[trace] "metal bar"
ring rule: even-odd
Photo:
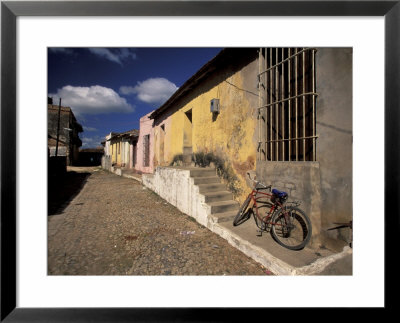
[[[303,61],[302,68],[302,89],[303,93],[305,93],[305,81],[306,77],[305,72],[305,53],[303,50],[302,61]],[[305,109],[305,96],[303,96],[302,99],[303,107],[302,105],[303,115],[303,137],[305,137],[305,128],[306,130],[305,124],[306,120]],[[305,147],[305,138],[303,141],[303,161],[305,161],[306,148]]]
[[[295,95],[296,99],[295,104],[295,139],[299,138],[298,137],[298,97],[297,99],[298,93],[298,86],[297,82],[298,72],[298,56],[296,56],[295,61]],[[298,161],[298,142],[296,139],[296,161]],[[298,50],[296,47],[295,51],[297,52]]]
[[[307,93],[305,93],[293,96],[279,101],[274,102],[270,104],[265,105],[260,107],[259,109],[263,109],[268,107],[272,105],[279,104],[283,102],[284,102],[296,99],[296,98],[300,98],[308,95],[313,96],[318,96],[318,94],[317,93],[309,92]]]
[[[282,130],[282,137],[284,140],[285,132],[285,123],[284,125],[285,114],[284,112],[285,102],[282,102],[282,112],[281,116]],[[281,100],[283,100],[284,96],[284,90],[285,92],[284,83],[285,78],[284,76],[285,72],[284,68],[284,64],[282,65],[281,88]],[[285,161],[285,152],[284,141],[282,141],[282,148],[281,146],[282,152],[282,160]],[[284,48],[282,48],[282,60],[284,57]]]
[[[268,147],[267,142],[268,138],[267,119],[267,112],[265,111],[263,111],[264,121],[264,128],[263,126],[264,132],[264,145],[265,157],[265,161],[269,160],[268,159]],[[264,102],[268,102],[268,98],[267,87],[267,74],[263,75],[264,79],[264,85],[265,83],[264,92]],[[264,48],[264,68],[266,68],[267,64],[267,50],[268,49]]]
[[[314,93],[316,89],[314,88],[316,87],[315,80],[316,80],[315,73],[315,53],[313,50],[312,55],[312,79],[312,90]],[[315,98],[313,95],[312,102],[312,107],[313,127],[313,135],[314,137],[316,133],[315,124],[316,126],[315,117]],[[317,139],[313,138],[313,161],[316,161],[316,140]]]
[[[291,136],[291,102],[289,99],[288,104],[288,137],[290,140]],[[288,97],[290,97],[291,93],[291,62],[292,61],[288,60]],[[289,141],[288,144],[288,160],[291,161],[291,141]],[[291,48],[289,48],[288,51],[288,55],[290,58],[291,52]]]
[[[275,138],[278,139],[279,126],[278,113],[279,106],[278,102],[275,102]],[[275,71],[275,97],[277,100],[279,89],[278,90],[279,85],[279,73],[277,65],[276,64]],[[279,158],[279,145],[277,141],[275,146],[276,154],[276,159],[278,162]],[[278,60],[278,48],[276,48],[275,51],[275,56],[276,54],[275,61],[277,64]]]
[[[269,109],[269,139],[272,140],[272,105]],[[272,100],[272,70],[270,70],[269,73],[269,95],[270,101],[269,99],[269,104],[271,104]],[[271,153],[270,156],[271,161],[274,160],[273,157],[273,152],[272,141],[269,146],[270,152]],[[270,48],[269,51],[269,64],[271,67],[272,63],[272,48]]]
[[[260,142],[260,153],[261,151],[260,159],[264,161],[265,151],[264,147],[265,143],[265,126],[264,111],[260,111],[260,119],[261,129],[262,127],[260,134],[261,135]],[[265,83],[264,76],[263,74],[261,78],[260,78],[262,86],[263,86],[261,100],[263,105],[264,103],[265,105],[265,88],[264,90]],[[260,65],[260,69],[265,67],[264,66],[264,61],[265,59],[263,55],[263,50],[261,47]]]
[[[264,154],[264,160],[267,161],[268,159],[268,147],[267,143],[268,139],[268,126],[267,115],[267,111],[263,111],[263,120],[264,124],[263,131],[264,144],[263,142]],[[263,82],[264,86],[263,91],[263,104],[268,103],[269,98],[268,93],[268,85],[267,74],[263,74]],[[267,65],[267,48],[264,48],[264,52],[263,63],[264,69]]]
[[[267,112],[266,111],[262,111],[265,113],[263,113],[265,125],[264,132],[264,140],[263,147],[266,147],[267,144],[266,143],[268,140],[268,121],[266,116]],[[269,100],[268,89],[269,88],[267,76],[265,73],[264,78],[265,87],[264,90],[264,98],[263,103],[267,105]],[[265,66],[267,58],[267,48],[264,48],[264,56],[265,54],[263,65],[264,63],[264,65],[260,67],[263,69],[263,66]],[[266,148],[265,155],[265,160],[267,160],[267,150]]]
[[[318,51],[317,50],[316,48],[305,48],[305,49],[295,52],[295,54],[280,62],[275,65],[271,66],[267,69],[263,71],[260,71],[259,75],[267,72],[272,69],[273,69],[278,65],[280,65],[286,62],[287,61],[291,60],[296,57],[300,55],[305,51],[309,51],[310,50],[314,52]]]
[[[289,141],[300,140],[309,139],[318,138],[317,134],[316,136],[310,136],[295,138],[297,139],[291,138],[292,139],[288,138],[275,140],[271,140],[267,142],[274,142]]]
[[[258,160],[261,160],[261,155],[260,151],[261,143],[261,133],[260,135],[261,130],[260,111],[260,109],[258,111],[258,147],[257,152]],[[259,107],[261,107],[261,77],[259,73],[258,78],[258,103]],[[261,68],[261,47],[259,50],[259,72]]]

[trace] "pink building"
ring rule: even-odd
[[[139,136],[136,147],[136,158],[135,169],[144,173],[152,173],[153,171],[154,141],[153,120],[148,118],[153,111],[140,118],[140,125]]]

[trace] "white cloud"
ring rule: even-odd
[[[101,142],[105,139],[104,138],[99,136],[94,136],[96,137],[82,137],[81,139],[82,143],[82,147],[80,148],[95,148],[101,146]]]
[[[138,82],[138,83],[135,87],[128,86],[124,86],[120,87],[120,93],[125,95],[136,94],[138,99],[147,103],[156,103],[161,104],[165,102],[178,88],[175,84],[164,78],[150,78],[142,82]]]
[[[49,47],[49,51],[53,53],[60,53],[68,55],[70,55],[74,54],[74,51],[73,50],[69,48],[57,47]]]
[[[68,85],[56,91],[58,92],[54,94],[49,94],[49,97],[53,97],[53,102],[59,102],[60,96],[62,100],[61,105],[71,107],[75,115],[92,114],[121,113],[128,113],[134,111],[134,107],[127,102],[126,99],[121,97],[112,89],[97,85],[88,87],[76,87]]]
[[[83,130],[87,132],[94,132],[98,130],[96,128],[83,126]]]
[[[108,48],[88,48],[89,51],[94,54],[116,63],[122,65],[124,60],[129,59],[136,59],[136,54],[133,50],[126,48],[106,49]]]

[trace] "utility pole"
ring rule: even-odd
[[[59,139],[60,125],[60,121],[61,105],[61,97],[59,100],[58,117],[57,133],[56,146],[55,155],[57,158],[58,154],[58,145]]]

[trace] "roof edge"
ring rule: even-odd
[[[165,103],[155,110],[149,115],[149,119],[155,119],[159,115],[165,111],[171,104],[179,98],[193,85],[198,81],[202,79],[212,68],[214,64],[230,50],[229,48],[224,48],[213,58],[205,64],[193,75],[168,99]]]

